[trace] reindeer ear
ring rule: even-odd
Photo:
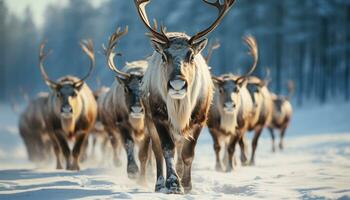
[[[82,88],[84,84],[84,81],[80,81],[76,83],[72,86],[77,90],[80,91]]]
[[[124,76],[121,74],[117,74],[116,77],[117,80],[120,84],[125,85],[126,85],[129,79],[129,77]]]
[[[222,79],[218,77],[214,76],[212,76],[212,80],[214,84],[220,86],[222,83]]]
[[[261,87],[267,86],[265,87],[267,87],[269,83],[270,82],[266,81],[263,80],[259,82],[261,83],[257,84]]]
[[[164,42],[152,37],[151,38],[151,44],[155,51],[156,51],[161,54],[162,54],[165,48],[167,48],[167,43],[164,43]]]
[[[192,46],[193,51],[194,49],[194,55],[196,55],[200,53],[206,46],[208,41],[209,40],[205,38],[203,39],[193,43]]]
[[[49,81],[45,81],[46,85],[53,91],[55,91],[59,89],[60,85],[59,84],[55,84]]]
[[[239,78],[236,82],[236,83],[240,88],[247,85],[248,81],[248,79],[246,78]]]

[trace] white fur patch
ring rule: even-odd
[[[225,113],[221,114],[221,118],[220,125],[222,129],[232,134],[234,134],[236,133],[237,119],[237,114],[238,113],[234,112],[231,114],[227,114]]]
[[[206,63],[204,59],[200,54],[195,57],[196,68],[193,76],[192,83],[188,83],[187,93],[181,99],[179,95],[170,95],[167,90],[167,81],[165,73],[165,67],[162,66],[162,59],[160,54],[155,51],[148,61],[148,68],[145,73],[142,92],[143,91],[145,96],[150,93],[153,94],[158,94],[161,96],[167,107],[169,119],[173,127],[175,132],[182,134],[188,134],[183,132],[183,131],[189,124],[192,112],[194,108],[199,100],[208,98],[208,94],[210,102],[211,100],[213,89],[213,84],[211,80],[211,76]]]

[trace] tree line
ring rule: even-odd
[[[298,105],[316,101],[322,103],[343,100],[350,101],[350,1],[344,0],[268,0],[264,1],[254,0],[237,0],[236,4],[228,14],[223,23],[209,38],[211,42],[216,38],[221,42],[221,47],[213,53],[210,65],[214,74],[231,72],[236,73],[244,73],[251,61],[247,53],[247,48],[242,42],[241,38],[246,35],[253,35],[257,40],[259,47],[259,64],[255,76],[266,77],[265,67],[271,68],[271,82],[269,86],[270,90],[278,94],[287,94],[287,80],[293,80],[295,84],[295,94],[293,99]],[[27,8],[23,17],[19,18],[10,12],[5,2],[0,0],[0,44],[1,48],[0,85],[0,101],[8,101],[14,98],[18,98],[21,88],[32,95],[46,89],[39,75],[38,66],[38,45],[44,39],[48,40],[47,47],[53,49],[53,53],[47,58],[46,65],[50,77],[57,78],[65,74],[82,75],[88,70],[88,62],[78,45],[79,40],[91,38],[94,42],[96,52],[102,52],[101,44],[107,42],[108,37],[117,26],[129,26],[129,33],[120,43],[118,50],[122,53],[122,57],[118,58],[117,62],[121,67],[124,62],[144,58],[152,53],[152,49],[144,34],[146,30],[140,22],[138,18],[132,1],[116,0],[107,1],[96,7],[84,0],[70,0],[67,6],[50,5],[46,8],[45,21],[42,27],[37,27],[33,20],[33,14],[31,9]],[[207,6],[199,0],[188,1],[152,0],[147,9],[150,16],[155,18],[166,26],[168,31],[184,31],[191,35],[210,23],[216,17],[216,10]],[[94,75],[88,82],[95,89],[97,77],[103,84],[110,85],[113,80],[113,75],[106,67],[104,58],[102,54],[97,56],[97,63]]]

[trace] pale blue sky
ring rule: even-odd
[[[35,22],[39,27],[43,24],[44,18],[45,9],[47,5],[51,4],[55,4],[58,6],[65,6],[70,1],[68,0],[5,0],[7,6],[8,6],[9,10],[15,14],[20,17],[22,17],[25,9],[29,5],[33,12],[33,17],[35,21]],[[86,0],[91,2],[94,6],[98,6],[103,2],[107,0],[105,0]]]

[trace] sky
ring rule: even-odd
[[[13,13],[19,17],[23,17],[24,12],[27,7],[30,7],[33,13],[33,17],[35,22],[38,27],[41,27],[44,21],[45,8],[50,4],[54,4],[58,6],[64,6],[68,4],[69,0],[5,0],[6,5],[7,5],[9,10]],[[90,1],[94,6],[98,6],[103,2],[107,0],[105,0],[87,0]]]

